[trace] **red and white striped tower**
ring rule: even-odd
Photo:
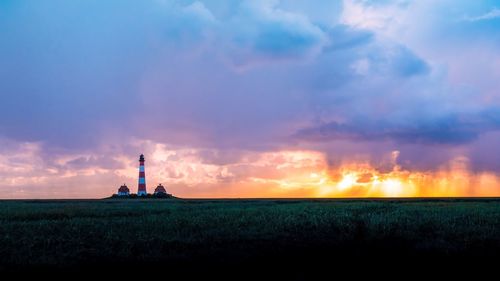
[[[139,166],[139,171],[138,190],[137,195],[140,196],[146,196],[147,194],[146,188],[145,171],[144,161],[145,162],[144,156],[145,155],[141,154],[139,160],[140,165]]]

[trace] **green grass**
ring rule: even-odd
[[[146,264],[178,265],[193,266],[203,264],[234,264],[268,262],[303,264],[329,263],[334,260],[357,260],[376,257],[433,258],[498,258],[500,254],[500,200],[494,199],[446,200],[129,200],[111,199],[107,200],[13,201],[0,201],[0,269],[49,268],[76,268],[83,265]]]

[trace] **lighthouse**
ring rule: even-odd
[[[146,188],[145,171],[144,161],[145,162],[144,156],[145,155],[141,154],[139,160],[140,165],[139,166],[139,173],[138,186],[138,190],[137,195],[140,196],[146,196],[147,194]]]

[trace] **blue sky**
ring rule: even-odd
[[[454,0],[428,1],[394,0],[378,1],[360,0],[326,1],[285,0],[279,1],[103,0],[47,1],[4,0],[0,4],[0,149],[3,162],[0,166],[0,187],[9,190],[8,197],[92,197],[107,194],[124,182],[134,186],[137,154],[145,153],[152,169],[152,182],[164,182],[176,192],[190,196],[267,194],[265,185],[247,193],[251,179],[278,180],[288,175],[269,176],[256,167],[258,160],[271,154],[306,151],[323,156],[328,171],[346,162],[359,161],[381,168],[394,151],[398,151],[398,165],[409,171],[438,171],[458,158],[466,159],[467,169],[474,173],[499,173],[500,103],[498,84],[500,77],[500,1],[476,1]],[[76,188],[83,182],[89,187],[84,190]]]

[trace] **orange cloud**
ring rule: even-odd
[[[434,171],[411,171],[398,166],[399,151],[392,151],[387,158],[393,168],[381,168],[368,161],[346,159],[336,167],[329,166],[326,155],[322,152],[306,150],[290,150],[266,152],[239,151],[237,157],[232,157],[230,161],[216,161],[206,157],[208,151],[191,148],[176,148],[148,141],[139,141],[138,150],[143,150],[146,154],[146,168],[147,186],[150,191],[159,183],[165,185],[168,191],[180,197],[203,198],[290,197],[443,197],[500,196],[500,179],[496,174],[489,172],[474,173],[469,169],[467,157],[457,157]],[[121,154],[106,159],[107,164],[99,167],[99,155],[60,155],[48,163],[41,158],[39,145],[34,143],[20,146],[18,150],[1,156],[2,163],[0,167],[2,194],[3,198],[102,198],[116,192],[116,188],[125,181],[134,193],[137,185],[138,165],[136,158]],[[213,150],[208,155],[215,155],[220,152]]]

